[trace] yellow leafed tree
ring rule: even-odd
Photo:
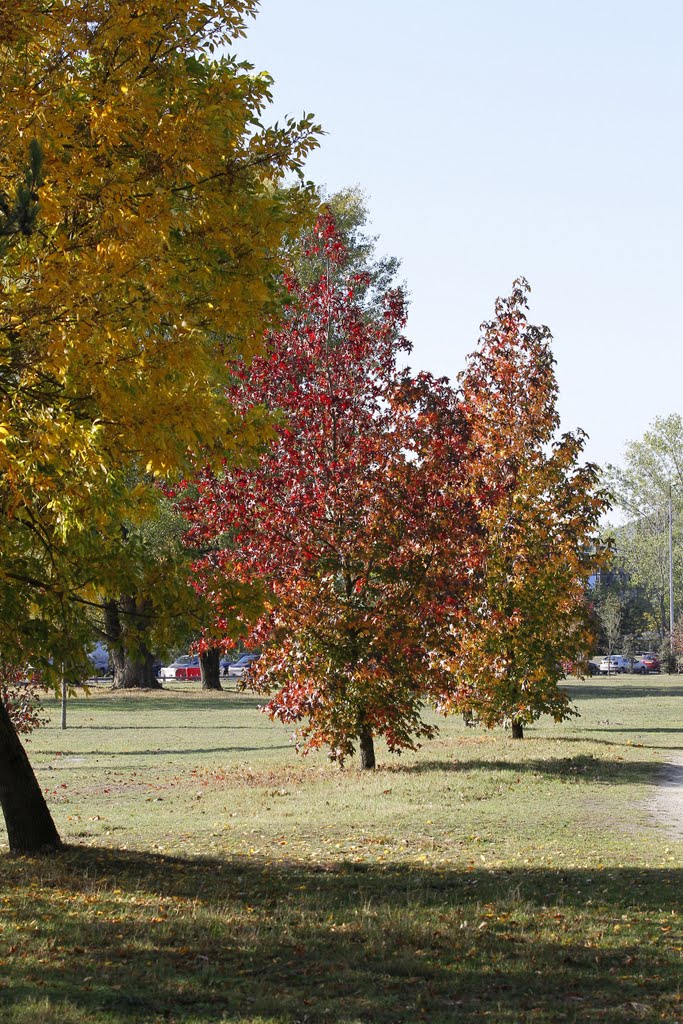
[[[150,477],[181,474],[192,452],[238,459],[263,438],[264,426],[258,415],[238,417],[225,398],[226,359],[252,353],[278,300],[279,256],[286,238],[300,231],[311,206],[311,189],[301,179],[302,166],[318,135],[310,116],[266,128],[262,122],[270,99],[270,79],[225,54],[257,7],[256,0],[12,0],[0,0],[0,599],[0,652],[7,658],[40,650],[59,657],[59,637],[50,633],[50,616],[67,621],[70,602],[86,600],[97,587],[116,591],[116,524],[146,508]],[[15,848],[34,848],[37,837],[14,815],[9,837]],[[132,492],[126,485],[132,466],[143,482]],[[7,818],[7,786],[0,763],[0,793]]]

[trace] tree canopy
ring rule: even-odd
[[[368,300],[369,276],[358,270],[329,211],[306,241],[299,264],[310,258],[318,273],[306,285],[293,275],[287,279],[291,298],[280,327],[269,334],[267,352],[247,366],[235,366],[234,400],[244,406],[265,405],[281,412],[275,437],[254,467],[203,473],[184,508],[191,521],[190,536],[199,545],[214,537],[226,537],[225,547],[202,564],[208,589],[221,573],[243,580],[263,579],[272,594],[270,606],[247,636],[247,643],[265,647],[259,665],[251,670],[251,685],[273,694],[267,708],[274,717],[298,725],[305,747],[329,746],[332,757],[342,762],[359,746],[364,767],[374,766],[373,737],[382,735],[392,750],[414,747],[416,739],[434,732],[421,718],[422,706],[442,675],[433,655],[436,625],[446,630],[466,601],[479,555],[476,502],[470,485],[466,426],[449,383],[399,367],[399,359],[410,347],[403,335],[405,308],[403,293],[394,287]]]
[[[80,608],[122,591],[133,570],[125,526],[156,513],[155,479],[179,476],[199,450],[205,460],[239,459],[264,437],[262,411],[235,410],[226,389],[229,360],[250,357],[261,345],[265,326],[281,301],[282,254],[288,236],[297,236],[310,213],[312,188],[300,179],[303,161],[318,139],[311,116],[268,127],[262,122],[270,100],[270,79],[222,52],[244,33],[246,19],[256,12],[257,0],[138,0],[134,3],[19,0],[0,4],[0,604],[0,650],[11,665],[30,658],[48,673],[71,660],[90,629]],[[59,840],[4,706],[0,706],[0,796],[13,849],[30,849]]]
[[[180,473],[192,452],[202,449],[205,458],[238,456],[261,437],[260,414],[237,413],[226,396],[226,361],[237,356],[248,358],[259,346],[269,314],[278,306],[283,239],[300,231],[309,204],[311,188],[284,180],[298,173],[317,136],[310,116],[270,128],[261,123],[270,99],[270,80],[231,57],[213,55],[241,35],[257,4],[249,0],[113,3],[97,0],[83,4],[21,0],[1,22],[0,219],[0,601],[0,647],[9,654],[18,625],[26,643],[45,650],[45,624],[53,616],[63,622],[72,595],[88,598],[97,582],[111,591],[120,570],[119,520],[145,515],[150,478]],[[129,488],[130,467],[137,467],[139,483]]]
[[[496,500],[480,509],[486,539],[482,583],[475,589],[469,622],[454,634],[449,663],[454,678],[440,705],[474,714],[489,727],[509,718],[515,735],[521,738],[524,725],[547,713],[558,721],[572,713],[567,695],[556,684],[564,676],[563,661],[581,664],[589,656],[592,633],[586,587],[593,566],[599,563],[596,532],[607,501],[598,486],[597,467],[579,462],[585,440],[580,432],[558,435],[557,388],[549,329],[529,324],[526,314],[528,285],[520,279],[509,298],[497,301],[495,318],[486,324],[478,347],[461,377],[462,398],[479,466],[482,485],[497,487]]]
[[[669,538],[668,507],[671,496],[673,519],[674,577],[674,603],[679,610],[683,605],[683,459],[683,418],[677,414],[655,418],[641,439],[626,444],[622,465],[608,465],[604,475],[605,486],[609,490],[614,507],[625,522],[612,528],[616,551],[632,581],[643,593],[650,605],[650,622],[662,639],[669,630]]]

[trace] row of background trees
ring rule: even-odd
[[[627,443],[621,466],[608,466],[602,477],[618,521],[605,531],[612,536],[616,561],[609,571],[601,575],[594,595],[598,610],[607,609],[607,618],[612,622],[609,641],[603,624],[600,640],[602,650],[609,645],[622,648],[627,655],[636,650],[653,650],[659,653],[669,669],[674,670],[683,654],[683,627],[679,618],[683,604],[683,422],[679,413],[655,418],[641,439]],[[673,567],[674,627],[673,638],[670,629],[670,553]],[[671,549],[669,527],[669,507],[672,514]],[[601,614],[598,621],[604,622],[605,616]]]

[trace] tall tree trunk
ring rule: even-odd
[[[212,648],[199,654],[202,686],[203,690],[222,690],[222,686],[220,680],[220,648]]]
[[[362,725],[360,729],[359,740],[361,763],[361,769],[374,769],[376,764],[373,737],[371,729],[366,725]]]
[[[153,655],[146,648],[138,651],[125,651],[123,657],[123,664],[119,667],[114,661],[114,676],[111,688],[136,689],[161,689],[161,684],[154,674]]]
[[[523,724],[520,720],[512,718],[511,723],[511,735],[512,739],[524,739]]]
[[[5,820],[11,853],[33,853],[58,849],[61,845],[61,841],[39,785],[29,761],[4,704],[0,700],[0,802]]]
[[[138,603],[133,596],[124,596],[118,601],[108,601],[105,606],[106,631],[111,640],[110,654],[113,666],[113,677],[112,688],[133,688],[158,689],[162,686],[154,673],[154,658],[145,641],[145,635],[147,631],[147,602]]]
[[[109,653],[112,676],[114,680],[121,677],[125,666],[125,656],[123,632],[119,612],[118,601],[111,599],[104,602],[104,623]]]
[[[668,609],[665,600],[664,593],[662,592],[659,597],[660,625],[660,634],[662,641],[667,634],[669,626],[668,614]]]

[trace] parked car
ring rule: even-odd
[[[249,668],[261,655],[256,654],[245,654],[228,667],[228,676],[231,678],[241,678]]]
[[[599,670],[601,674],[616,674],[623,673],[646,674],[648,670],[643,663],[643,662],[636,658],[631,659],[621,655],[611,655],[613,656],[603,658],[599,666]]]
[[[201,668],[199,656],[192,656],[192,662],[185,667],[181,667],[178,671],[176,678],[180,679],[195,680],[201,679]],[[219,674],[224,676],[228,675],[229,667],[234,663],[234,659],[222,658],[219,662]]]
[[[170,665],[160,668],[158,675],[160,679],[193,680],[201,680],[201,672],[200,659],[198,655],[185,655],[180,657]],[[235,658],[221,657],[219,664],[219,671],[222,676],[228,676],[230,668],[236,663]],[[251,660],[256,656],[250,655]],[[239,663],[242,665],[242,658]]]
[[[182,655],[169,665],[160,667],[158,678],[162,680],[167,679],[184,679],[188,678],[186,674],[188,668],[198,668],[199,664],[199,658],[195,655]],[[200,678],[198,674],[196,678]]]
[[[600,674],[617,674],[625,672],[627,670],[624,664],[624,660],[619,656],[603,657],[599,664],[599,670]]]
[[[199,680],[201,677],[201,669],[199,655],[192,655],[189,662],[184,666],[180,666],[177,670],[176,675],[176,679],[195,680]]]
[[[107,648],[104,644],[98,643],[87,655],[97,675],[101,676],[106,675],[109,671],[109,653]]]
[[[640,660],[648,672],[660,673],[661,669],[660,659],[653,653],[648,653],[640,656]]]
[[[568,660],[561,663],[561,667],[566,676],[590,676],[597,675],[599,670],[596,663],[589,660],[577,662]]]

